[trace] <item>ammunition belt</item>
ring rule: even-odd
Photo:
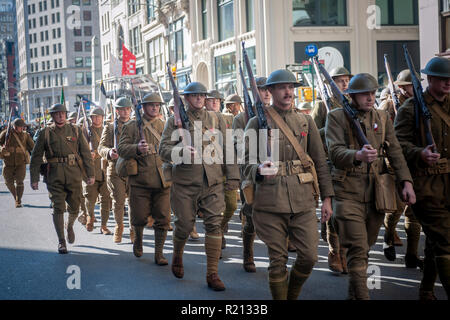
[[[76,165],[76,161],[75,160],[76,158],[74,154],[70,154],[66,157],[58,157],[48,158],[47,161],[49,163],[66,163],[72,166],[72,165]]]

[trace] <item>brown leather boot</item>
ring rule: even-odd
[[[167,234],[167,231],[163,229],[155,229],[155,254],[154,259],[156,264],[161,266],[168,265],[168,260],[164,257],[163,253],[163,249]]]
[[[122,239],[123,232],[124,228],[124,226],[122,223],[121,225],[117,225],[115,226],[114,235],[114,242],[117,243],[121,243]]]
[[[94,228],[94,217],[88,216],[87,215],[86,229],[88,232],[92,232]]]
[[[194,225],[192,231],[190,233],[189,240],[198,240],[200,236],[199,235],[197,232],[195,224]]]
[[[244,231],[243,232],[243,266],[246,272],[252,273],[256,272],[256,267],[254,262],[253,251],[253,247],[255,235],[255,233],[248,233]]]
[[[71,226],[68,224],[66,224],[67,238],[68,242],[71,244],[75,242],[75,236],[73,228],[73,226]]]
[[[136,257],[141,257],[143,254],[143,233],[144,227],[142,226],[133,226],[135,233],[135,238],[133,244],[133,252]]]
[[[402,241],[398,235],[396,231],[394,233],[394,237],[393,242],[394,246],[403,246],[403,242]]]
[[[183,253],[186,240],[178,239],[175,235],[173,238],[173,246],[174,246],[172,259],[172,263],[171,270],[175,277],[179,278],[183,278],[184,274],[183,259]]]
[[[347,260],[346,259],[347,249],[341,247],[340,250],[340,255],[342,266],[342,274],[348,274]]]
[[[113,233],[106,227],[108,226],[101,226],[101,233],[104,235],[110,235]]]
[[[207,275],[207,281],[208,287],[213,289],[215,291],[223,291],[225,290],[225,286],[224,284],[219,277],[217,273],[213,273],[209,275]]]

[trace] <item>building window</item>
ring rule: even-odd
[[[163,37],[160,36],[160,37],[148,42],[148,49],[149,59],[150,73],[154,73],[163,70]]]
[[[246,24],[247,32],[251,31],[255,29],[254,18],[254,0],[246,0]]]
[[[86,6],[91,5],[91,1],[89,0],[83,0],[83,5]]]
[[[388,54],[389,61],[392,75],[395,80],[397,76],[402,70],[408,69],[404,56],[403,44],[407,44],[408,50],[411,56],[413,63],[418,71],[420,64],[420,52],[419,41],[377,41],[377,56],[378,78],[379,83],[383,85],[387,85],[387,77],[385,69],[384,58],[384,54]]]
[[[139,11],[140,9],[140,5],[139,1],[129,1],[128,5],[128,9],[129,15],[131,15]]]
[[[82,72],[76,72],[75,75],[75,81],[76,85],[84,85],[84,73]]]
[[[84,61],[83,57],[75,57],[75,67],[83,67],[83,59]]]
[[[184,60],[184,48],[183,25],[183,18],[182,18],[169,25],[169,49],[170,59],[171,63],[176,63]]]
[[[133,28],[130,32],[131,46],[131,50],[133,53],[134,54],[138,54],[142,51],[141,48],[141,38],[142,36],[140,30],[141,29],[139,25],[138,27]]]
[[[293,25],[298,27],[307,26],[343,26],[347,25],[347,0],[293,0]]]
[[[91,85],[92,83],[92,76],[91,72],[86,72],[86,83],[87,85]]]
[[[85,26],[84,29],[84,35],[87,36],[92,36],[92,27],[90,26]]]
[[[91,67],[92,65],[91,61],[91,57],[85,57],[85,66],[87,67]]]
[[[82,35],[81,28],[79,29],[74,28],[73,31],[74,29],[74,36],[81,36]]]
[[[418,25],[418,0],[376,0],[376,5],[380,8],[381,12],[381,25]]]
[[[91,52],[91,43],[90,41],[86,41],[85,44],[85,52]]]
[[[82,42],[76,41],[78,42],[74,42],[74,51],[79,52],[83,51],[82,50]]]
[[[219,41],[225,40],[234,36],[234,0],[218,0],[217,4],[218,8],[219,36]]]
[[[450,50],[450,0],[442,0],[441,8],[441,28],[442,30],[441,35],[442,33],[441,40],[442,44],[441,45],[441,51],[444,52]]]
[[[80,5],[80,0],[72,0],[72,4],[75,5]]]
[[[341,67],[343,66],[349,70],[351,69],[350,50],[350,42],[346,41],[337,41],[333,42],[314,42],[319,49],[319,59],[323,59],[325,62],[325,68],[329,71],[336,67]],[[312,42],[295,42],[294,44],[295,62],[300,64],[305,61],[308,61],[309,59],[305,52],[306,46]]]
[[[207,15],[207,0],[201,0],[201,8],[202,26],[202,38],[203,40],[207,39],[208,35]]]
[[[147,23],[149,23],[155,19],[155,0],[148,0],[146,1],[147,5]]]
[[[83,20],[86,21],[91,21],[91,11],[83,11]]]
[[[216,74],[215,73],[216,80],[216,84],[215,82],[216,89],[220,91],[226,96],[230,94],[234,93],[234,88],[236,81],[236,56],[235,51],[231,53],[220,56],[215,57],[215,68]]]

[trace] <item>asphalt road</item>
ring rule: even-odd
[[[15,208],[13,198],[0,178],[0,300],[35,299],[39,300],[56,299],[105,299],[224,300],[262,300],[271,299],[267,279],[268,256],[266,247],[259,239],[255,240],[255,257],[257,272],[253,274],[246,273],[242,267],[242,240],[240,236],[241,225],[237,211],[228,227],[227,245],[219,265],[219,274],[226,286],[226,291],[216,293],[206,287],[206,257],[204,253],[204,232],[202,220],[197,220],[197,228],[201,238],[197,241],[188,241],[184,255],[185,275],[183,279],[176,279],[172,274],[169,266],[158,266],[153,262],[154,242],[154,230],[144,229],[144,255],[140,258],[134,257],[127,227],[121,244],[114,244],[112,235],[106,236],[101,234],[98,221],[93,232],[89,232],[77,221],[74,228],[76,236],[75,244],[68,245],[69,255],[57,254],[57,239],[52,222],[46,185],[41,182],[38,191],[32,191],[29,185],[29,175],[27,174],[22,208]],[[396,228],[404,243],[404,247],[397,247],[397,259],[394,263],[386,260],[382,251],[383,228],[380,232],[377,243],[370,251],[369,264],[372,288],[370,294],[372,300],[417,300],[418,288],[422,275],[420,269],[408,269],[402,264],[407,242],[402,219]],[[319,260],[303,288],[300,299],[309,300],[344,300],[347,295],[348,276],[332,274],[327,265],[327,245],[320,239],[319,248]],[[164,249],[165,256],[170,262],[172,254],[172,232],[169,232]],[[436,283],[436,293],[437,299],[447,299],[441,283]],[[113,231],[114,221],[112,212],[107,226]],[[423,256],[424,237],[422,233],[419,252]],[[289,253],[289,267],[295,260],[295,253]],[[100,222],[99,211],[96,207],[96,216]]]

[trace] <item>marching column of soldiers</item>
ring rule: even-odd
[[[49,192],[54,226],[58,240],[58,252],[64,255],[75,241],[73,226],[77,216],[90,232],[95,226],[94,206],[100,197],[101,234],[111,234],[107,222],[112,208],[115,223],[113,242],[121,243],[124,232],[125,206],[129,207],[129,235],[137,259],[144,254],[143,238],[144,228],[152,217],[155,238],[154,262],[161,266],[170,264],[163,251],[173,212],[174,223],[171,271],[176,278],[185,278],[183,256],[186,243],[195,230],[196,216],[202,216],[205,232],[206,284],[215,291],[225,290],[225,285],[219,276],[220,259],[226,246],[225,234],[240,197],[243,246],[243,269],[250,273],[256,272],[253,250],[256,235],[267,246],[269,260],[268,287],[274,300],[297,300],[318,259],[317,209],[321,202],[321,236],[329,244],[328,263],[331,271],[348,274],[348,299],[369,299],[367,272],[370,248],[375,244],[381,225],[385,225],[384,254],[388,260],[395,260],[395,247],[402,244],[395,230],[402,213],[406,215],[405,229],[407,234],[406,267],[423,268],[423,277],[419,290],[419,299],[433,300],[435,280],[439,277],[448,297],[450,280],[450,136],[450,60],[436,57],[430,60],[423,71],[429,85],[423,93],[415,91],[414,76],[410,70],[401,71],[395,83],[400,90],[399,109],[388,94],[384,94],[383,102],[377,109],[375,92],[379,89],[378,81],[368,73],[352,75],[346,68],[337,68],[325,77],[334,94],[327,102],[324,96],[313,106],[311,114],[294,106],[295,88],[301,86],[294,74],[286,70],[276,70],[267,77],[253,78],[257,91],[254,108],[236,94],[223,98],[217,90],[208,91],[204,84],[192,81],[185,87],[181,97],[174,96],[168,118],[163,120],[161,109],[164,102],[159,93],[150,93],[144,96],[138,109],[126,96],[115,100],[112,119],[103,125],[104,111],[100,108],[93,109],[88,118],[76,125],[77,114],[67,115],[66,106],[57,103],[50,108],[52,123],[38,131],[35,143],[23,129],[25,122],[17,118],[0,136],[3,175],[17,207],[21,208],[26,164],[30,163],[31,188],[37,191],[41,174]],[[187,136],[193,137],[197,129],[203,134],[214,131],[221,132],[223,147],[213,151],[223,159],[229,159],[226,143],[233,143],[232,163],[210,163],[201,158],[211,141],[202,139],[200,145],[191,144]],[[226,129],[253,131],[261,138],[264,120],[267,129],[267,150],[262,143],[256,144],[258,158],[252,162],[252,147],[235,136],[229,141]],[[419,259],[418,249],[421,227],[426,236],[424,261]],[[296,252],[296,259],[289,271],[287,266],[289,250]],[[394,182],[379,186],[384,172],[388,172]],[[273,131],[277,130],[278,148],[272,149]],[[244,163],[236,161],[238,152],[243,151]],[[79,212],[84,202],[86,216]],[[390,197],[394,203],[381,203]],[[66,210],[69,214],[66,223],[63,216]],[[423,96],[424,106],[416,100]],[[134,108],[136,117],[129,118]],[[180,107],[186,116],[181,118]],[[425,107],[429,113],[425,119]]]

